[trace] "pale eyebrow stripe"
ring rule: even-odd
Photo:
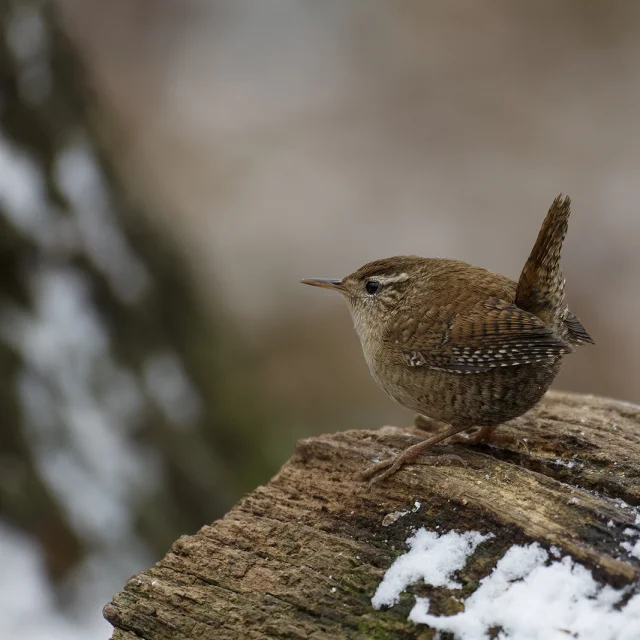
[[[396,283],[403,282],[409,279],[409,275],[406,273],[402,273],[394,276],[372,276],[367,280],[376,280],[383,284]]]

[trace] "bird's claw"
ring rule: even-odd
[[[413,462],[413,460],[407,459],[400,454],[370,466],[362,472],[357,474],[356,478],[361,481],[368,481],[369,486],[380,482],[393,475],[403,467],[406,463]],[[421,460],[419,464],[438,466],[442,465],[447,466],[452,465],[467,466],[465,460],[459,456],[454,454],[442,454],[438,455],[430,455]]]

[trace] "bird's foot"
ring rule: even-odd
[[[417,459],[419,455],[434,445],[460,432],[465,427],[451,427],[425,440],[408,447],[395,456],[386,460],[378,462],[356,476],[362,480],[369,480],[370,485],[381,481],[395,474],[404,465]],[[447,461],[450,465],[454,460],[466,467],[466,463],[459,456],[444,455],[446,456],[432,456],[432,463],[436,464]],[[440,457],[440,461],[436,460]]]
[[[452,437],[450,441],[452,443],[460,443],[473,445],[495,440],[497,438],[501,438],[504,434],[495,434],[496,426],[481,427],[471,434],[463,433],[458,434]]]
[[[510,434],[502,433],[495,433],[497,426],[487,426],[479,429],[471,434],[467,434],[461,433],[454,436],[450,439],[450,443],[460,443],[474,445],[484,443],[492,443],[509,444],[523,447],[528,452],[528,448],[525,441]]]
[[[364,471],[358,474],[357,478],[364,481],[368,480],[370,485],[380,482],[393,475],[406,464],[415,460],[419,454],[415,454],[410,450],[414,447],[409,448],[389,459],[376,463]],[[441,454],[428,456],[421,460],[420,464],[439,466],[459,465],[465,467],[467,466],[466,462],[459,456],[452,454]]]

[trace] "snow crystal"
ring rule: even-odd
[[[636,538],[635,542],[624,541],[620,543],[620,546],[630,554],[630,555],[640,559],[640,529],[628,527],[623,530],[623,535]],[[636,528],[640,523],[640,515],[637,515],[635,521]]]
[[[498,562],[493,572],[482,580],[477,590],[464,601],[464,611],[452,616],[438,616],[429,613],[430,599],[417,597],[408,619],[417,624],[425,624],[439,632],[449,632],[458,640],[490,640],[490,630],[499,629],[498,640],[565,640],[569,637],[579,640],[636,640],[640,635],[640,593],[621,605],[628,592],[597,583],[589,570],[568,556],[556,561],[537,542],[526,546],[512,546]],[[409,552],[396,560],[387,572],[372,601],[373,607],[378,608],[383,604],[396,604],[405,587],[423,578],[427,585],[453,588],[459,587],[451,578],[452,573],[461,569],[479,544],[491,536],[472,532],[461,534],[452,531],[439,537],[436,533],[422,529],[407,541],[411,548]]]
[[[638,538],[633,545],[629,542],[623,542],[619,545],[627,551],[630,555],[640,559],[640,538]]]
[[[639,559],[640,559],[640,514],[636,514],[634,526],[639,528],[627,527],[623,530],[623,535],[630,537],[636,537],[635,542],[624,541],[620,542],[620,546],[630,555]]]
[[[407,540],[410,551],[396,560],[386,573],[372,600],[373,607],[378,609],[385,605],[390,606],[397,603],[400,595],[408,586],[422,578],[426,583],[435,586],[445,586],[452,589],[462,588],[451,578],[454,572],[464,567],[467,559],[475,550],[479,544],[491,538],[493,534],[484,535],[473,531],[462,533],[451,531],[442,536],[422,528]]]

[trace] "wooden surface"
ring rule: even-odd
[[[617,587],[630,584],[632,592],[640,591],[640,562],[621,549],[623,530],[635,522],[634,506],[640,505],[640,407],[590,396],[550,393],[536,409],[500,429],[526,439],[526,446],[440,446],[437,452],[458,454],[468,466],[435,466],[425,456],[382,484],[369,488],[352,478],[375,458],[384,458],[424,436],[415,430],[386,428],[374,431],[351,431],[299,441],[295,454],[268,484],[255,490],[219,521],[177,541],[157,566],[134,577],[103,611],[115,628],[114,640],[185,638],[433,638],[433,630],[406,621],[413,598],[406,596],[393,609],[373,610],[370,600],[385,571],[406,547],[405,541],[417,526],[440,531],[473,529],[497,534],[492,545],[481,546],[457,578],[464,586],[458,597],[470,595],[511,545],[537,541],[546,546],[555,545],[592,570],[597,579]],[[408,591],[429,596],[434,614],[450,614],[461,609],[448,590],[417,585]],[[395,511],[410,511],[394,521]],[[417,499],[421,508],[412,511]]]

